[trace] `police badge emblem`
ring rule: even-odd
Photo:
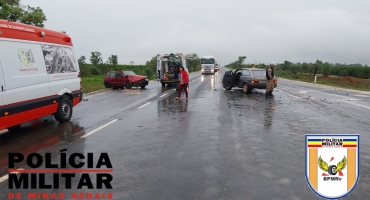
[[[346,196],[353,191],[359,180],[359,156],[360,136],[356,134],[342,134],[338,135],[328,134],[309,134],[305,136],[306,154],[305,152],[306,160],[306,167],[305,171],[307,183],[313,192],[319,196],[326,199],[337,199]]]

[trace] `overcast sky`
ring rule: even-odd
[[[64,30],[71,36],[77,57],[84,55],[89,60],[92,51],[102,52],[104,63],[111,54],[118,55],[120,64],[128,64],[131,60],[138,64],[143,64],[156,54],[175,53],[196,53],[200,56],[207,55],[213,55],[223,65],[236,61],[238,56],[247,56],[246,63],[268,63],[272,61],[280,63],[286,60],[293,62],[314,62],[319,59],[325,62],[338,63],[353,63],[370,64],[370,1],[348,0],[232,0],[21,0],[21,4],[42,8],[47,18],[44,27],[60,31]]]

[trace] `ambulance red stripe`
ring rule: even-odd
[[[43,28],[28,25],[19,23],[6,21],[4,20],[0,20],[0,29],[2,33],[0,34],[0,38],[6,38],[24,40],[32,41],[49,43],[65,45],[69,46],[73,46],[72,41],[68,42],[67,38],[71,39],[70,38],[67,34],[60,32],[50,30]],[[45,33],[45,36],[41,36],[41,32]]]

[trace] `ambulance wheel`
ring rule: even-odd
[[[7,128],[9,132],[16,132],[20,130],[21,129],[21,125],[18,125],[14,126]]]
[[[64,98],[63,97],[59,103],[58,109],[56,113],[54,114],[54,118],[59,122],[65,122],[70,120],[72,116],[72,112],[73,113],[71,100],[65,97]]]
[[[336,175],[337,174],[336,167],[335,165],[331,165],[330,167],[329,165],[328,172],[330,175]]]
[[[131,83],[130,82],[126,82],[125,85],[126,90],[127,89],[131,89],[132,87]]]

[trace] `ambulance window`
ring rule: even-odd
[[[115,77],[115,73],[113,72],[111,72],[109,76],[109,78],[114,78]]]

